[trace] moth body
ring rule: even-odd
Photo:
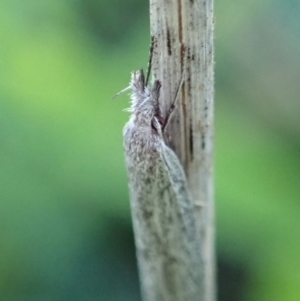
[[[154,81],[152,87],[146,87],[143,72],[140,70],[132,74],[130,85],[132,91],[131,98],[131,106],[128,110],[131,115],[123,130],[125,157],[129,186],[130,200],[138,262],[144,300],[183,301],[190,301],[199,300],[199,287],[202,275],[201,267],[202,263],[201,252],[194,219],[193,206],[183,169],[175,153],[166,144],[164,140],[164,131],[166,119],[161,116],[159,104],[159,93],[161,86],[160,81]]]

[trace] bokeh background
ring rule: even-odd
[[[130,71],[147,66],[149,43],[149,24],[148,1],[130,0],[1,0],[0,8],[0,301],[131,301],[140,300],[122,145],[122,128],[129,116],[121,110],[128,107],[128,97],[124,94],[112,102],[109,98],[128,84]],[[219,301],[300,301],[300,295],[300,101],[300,2],[296,0],[222,0],[215,3],[216,100],[215,129],[215,159],[216,213]]]

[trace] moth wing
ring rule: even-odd
[[[190,293],[198,291],[197,286],[201,283],[200,278],[202,277],[201,272],[202,261],[201,250],[196,227],[193,202],[189,191],[185,173],[179,160],[173,150],[163,143],[162,157],[164,162],[164,167],[167,173],[170,185],[166,192],[164,201],[168,201],[172,203],[170,208],[171,212],[167,213],[175,219],[174,223],[176,226],[176,230],[170,224],[167,236],[173,244],[178,244],[178,238],[182,243],[182,245],[173,249],[181,250],[181,254],[173,254],[178,256],[177,260],[185,263],[178,266],[181,270],[182,266],[186,269],[180,271],[185,274],[186,279],[190,279],[191,280],[186,282],[191,286]]]

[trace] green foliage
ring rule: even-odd
[[[0,151],[0,299],[5,301],[42,300],[92,300],[139,300],[125,171],[122,148],[122,127],[129,116],[121,110],[129,105],[126,95],[110,102],[111,97],[128,84],[130,71],[147,65],[149,43],[147,5],[138,1],[38,1],[4,0],[0,5]],[[232,287],[241,294],[235,300],[231,291],[228,298],[220,278],[220,300],[298,301],[300,297],[299,278],[300,263],[299,218],[299,125],[298,120],[299,70],[297,66],[300,43],[295,37],[300,25],[295,2],[252,1],[248,8],[237,1],[225,2],[216,6],[216,178],[217,245],[220,261],[229,264],[228,280],[234,267],[246,276],[240,288]]]

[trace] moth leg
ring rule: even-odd
[[[195,200],[194,202],[194,206],[197,207],[202,208],[206,206],[205,202],[200,200]]]
[[[152,124],[153,126],[156,130],[159,136],[163,139],[164,139],[162,130],[162,126],[160,122],[157,117],[154,117],[152,120]]]

